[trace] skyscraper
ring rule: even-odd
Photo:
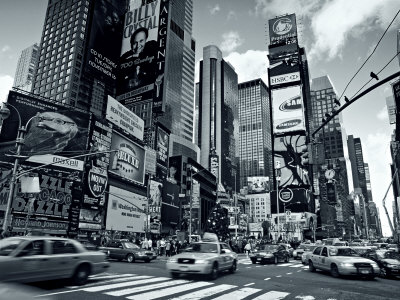
[[[24,90],[30,92],[32,88],[32,83],[35,69],[39,54],[39,47],[37,43],[23,50],[19,58],[15,75],[14,80],[13,87]]]
[[[240,143],[239,147],[240,161],[240,187],[243,188],[247,183],[247,177],[254,176],[268,176],[272,181],[273,171],[271,116],[271,111],[268,88],[264,82],[260,79],[256,79],[251,81],[240,83],[238,87],[239,93],[239,121]]]
[[[200,109],[199,116],[199,143],[201,151],[200,163],[207,168],[217,177],[217,181],[227,192],[234,189],[238,190],[239,185],[234,182],[239,180],[238,166],[239,150],[236,144],[239,138],[238,94],[238,77],[233,67],[228,63],[223,60],[221,51],[214,45],[203,47],[203,59],[200,63],[199,104]]]

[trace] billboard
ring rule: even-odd
[[[160,0],[155,0],[149,3],[139,0],[134,0],[130,2],[130,9],[125,15],[122,45],[119,70],[119,77],[117,89],[118,100],[125,105],[128,105],[140,101],[153,99],[153,111],[160,112],[164,110],[163,104],[164,88],[164,76],[166,52],[168,24],[168,1]]]
[[[212,154],[209,156],[210,162],[210,172],[216,177],[216,181],[218,184],[219,180],[219,156],[214,154]]]
[[[386,97],[386,104],[388,112],[389,119],[389,123],[392,124],[396,124],[396,105],[394,101],[394,97],[392,96],[388,96],[390,97]]]
[[[154,180],[150,180],[149,183],[149,193],[150,197],[149,202],[149,210],[150,216],[151,218],[161,220],[161,210],[162,198],[163,184],[160,182]]]
[[[89,209],[85,208],[81,208],[80,210],[79,223],[79,228],[82,229],[87,229],[98,230],[102,229],[102,228],[104,221],[105,213],[104,209],[100,210]]]
[[[44,101],[35,97],[18,93],[10,90],[7,102],[17,109],[21,117],[21,126],[27,126],[26,130],[24,143],[21,150],[21,155],[34,157],[36,155],[42,155],[49,154],[69,157],[86,153],[89,130],[89,114],[60,106],[48,101]],[[0,152],[7,153],[10,151],[15,151],[15,141],[17,137],[19,122],[18,114],[15,109],[10,106],[10,115],[3,123],[0,136]],[[2,161],[9,161],[14,159],[7,156],[2,156]]]
[[[156,162],[157,152],[149,147],[145,146],[146,154],[145,173],[151,175],[155,176],[156,174]]]
[[[107,151],[111,150],[112,128],[112,124],[109,122],[94,115],[92,115],[90,130],[89,139],[89,145],[88,150],[92,152]],[[110,153],[105,153],[96,157],[92,156],[87,159],[93,161],[94,165],[101,168],[107,170],[109,166],[110,162]]]
[[[269,177],[267,176],[258,176],[254,177],[248,177],[247,180],[248,193],[250,194],[255,193],[262,193],[269,192],[270,188],[270,184]]]
[[[143,209],[147,206],[147,198],[138,194],[110,185],[106,221],[106,230],[113,230],[135,232],[144,232],[146,216]]]
[[[144,128],[144,121],[138,116],[130,110],[113,98],[114,97],[109,96],[108,97],[106,115],[106,119],[133,136],[139,139],[139,140],[143,140]]]
[[[123,14],[124,12],[118,0],[102,0],[98,1],[94,1],[94,7],[89,39],[88,43],[87,62],[86,66],[90,73],[96,75],[101,78],[107,78],[112,80],[116,80],[117,76],[119,55],[120,56],[123,25]]]
[[[397,110],[400,110],[400,80],[392,84],[393,94],[394,100],[396,107]]]
[[[180,186],[181,182],[182,166],[182,156],[174,156],[169,158],[169,164],[168,175],[167,180],[172,183],[177,184]]]
[[[109,168],[109,172],[117,175],[127,180],[135,182],[139,184],[144,184],[145,171],[145,149],[122,135],[114,131],[112,137],[111,148],[119,151],[111,153],[110,158],[111,163]]]
[[[174,226],[178,224],[179,218],[179,205],[180,207],[179,199],[179,195],[180,189],[178,185],[165,180],[163,183],[162,200],[161,220],[163,225]]]
[[[297,30],[296,17],[294,13],[289,15],[283,16],[272,19],[268,21],[269,25],[269,32],[270,46],[277,46],[294,44],[298,44],[297,35]]]
[[[299,56],[298,52],[285,55],[278,55],[282,53],[276,53],[277,57],[270,56],[270,65],[269,70],[270,86],[276,86],[288,83],[293,83],[300,82],[300,73],[299,60]]]
[[[305,123],[303,109],[304,109],[302,93],[301,86],[300,85],[279,89],[274,89],[271,93],[272,97],[273,109],[273,130],[274,134],[279,134],[301,130],[305,130]]]
[[[287,136],[275,137],[274,142],[274,156],[275,166],[278,160],[280,164],[281,179],[279,183],[279,187],[308,185],[307,169],[302,167],[301,162],[302,148],[306,143],[306,139],[305,135],[289,135]]]

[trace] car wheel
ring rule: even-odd
[[[84,285],[87,281],[88,278],[90,274],[90,267],[87,265],[80,265],[76,270],[72,278],[72,280],[73,284],[78,285]]]
[[[179,277],[179,273],[173,272],[171,272],[171,276],[174,280],[175,279]]]
[[[213,280],[217,279],[218,275],[218,264],[216,263],[214,263],[210,273],[209,276],[210,279]]]
[[[252,264],[256,264],[256,260],[255,259],[251,259],[252,263]]]
[[[229,271],[230,271],[231,274],[235,273],[235,272],[237,268],[237,264],[236,260],[234,260],[231,267]]]
[[[287,255],[285,258],[285,262],[288,263],[289,261],[289,257]]]
[[[340,275],[338,269],[338,268],[334,263],[331,267],[330,274],[331,272],[332,277],[338,278]]]
[[[384,278],[388,278],[390,277],[390,273],[385,269],[387,268],[382,267],[380,270],[380,277]]]
[[[129,263],[133,263],[135,260],[135,258],[133,254],[128,254],[126,258]]]
[[[311,272],[315,272],[316,270],[316,269],[313,265],[312,261],[310,259],[309,264],[309,269]]]
[[[149,263],[151,261],[150,258],[146,258],[144,261],[147,263]]]
[[[274,264],[278,264],[278,258],[276,255],[274,258]]]

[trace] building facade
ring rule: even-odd
[[[14,80],[13,87],[30,92],[32,87],[33,78],[40,51],[39,50],[39,46],[36,42],[35,44],[23,50],[19,58],[15,75]]]

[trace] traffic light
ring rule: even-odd
[[[310,158],[312,151],[311,145],[304,145],[300,147],[301,155],[300,153],[301,161],[301,165],[304,167],[308,166],[311,162],[310,163]]]

